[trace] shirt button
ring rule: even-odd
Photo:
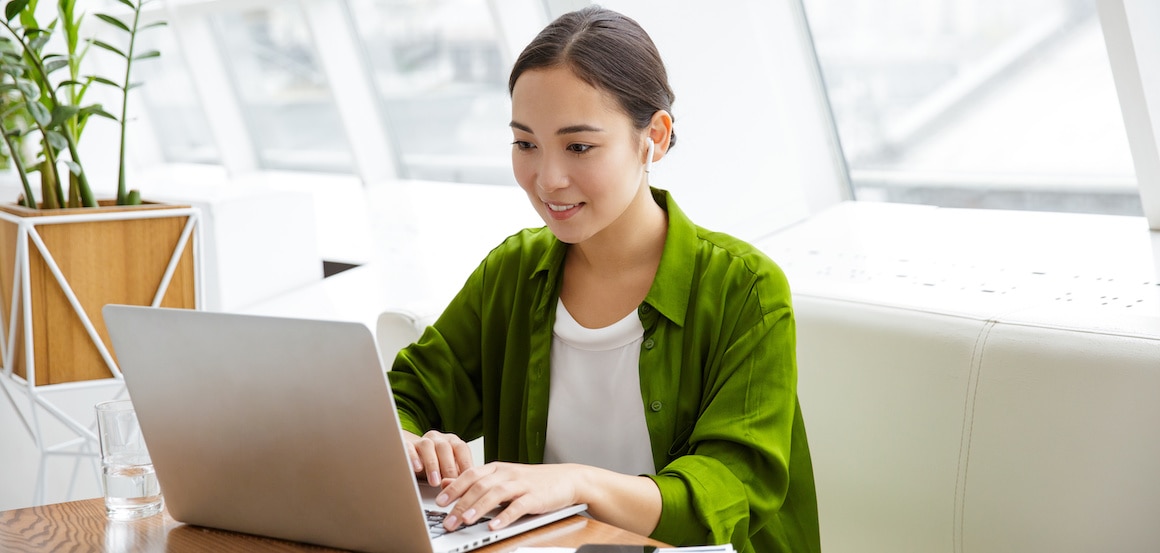
[[[646,349],[650,350],[654,348],[655,344],[654,340],[650,338],[650,339],[645,340],[643,344],[645,348]]]
[[[662,410],[663,404],[659,400],[655,400],[650,403],[650,409],[654,412],[658,412]]]
[[[640,307],[640,314],[644,315],[647,314],[651,311],[651,307],[649,305],[645,304]]]

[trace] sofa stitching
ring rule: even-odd
[[[972,353],[963,410],[963,428],[960,440],[960,451],[958,465],[956,471],[956,484],[954,496],[952,549],[957,553],[964,552],[965,496],[969,464],[971,440],[973,435],[974,411],[977,399],[982,365],[983,354],[986,348],[986,343],[993,328],[999,323],[995,320],[990,318],[979,332]]]

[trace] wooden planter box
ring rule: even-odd
[[[139,206],[116,206],[111,200],[96,208],[35,210],[12,204],[0,205],[0,331],[0,350],[5,368],[38,386],[119,376],[100,309],[110,303],[187,308],[197,308],[197,277],[194,230],[197,223],[197,212],[186,206],[147,204]],[[27,350],[31,348],[34,363],[28,363]]]

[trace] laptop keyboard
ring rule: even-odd
[[[443,526],[443,521],[448,513],[440,511],[429,510],[425,510],[426,518],[429,534],[432,539],[445,535],[449,532]],[[491,520],[491,517],[481,517],[477,522],[469,525],[461,525],[460,528],[477,525]]]

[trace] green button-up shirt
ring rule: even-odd
[[[654,200],[668,213],[668,234],[654,282],[638,311],[644,330],[639,359],[640,388],[656,471],[652,477],[661,492],[663,511],[652,537],[676,545],[731,543],[739,552],[818,551],[820,547],[812,466],[796,392],[795,330],[788,284],[782,270],[748,243],[695,226],[664,191],[653,189]],[[468,440],[484,435],[485,461],[543,463],[549,394],[549,353],[566,247],[545,228],[525,230],[508,238],[485,258],[435,323],[414,344],[399,352],[389,376],[403,428],[420,435],[431,428],[456,434]]]

